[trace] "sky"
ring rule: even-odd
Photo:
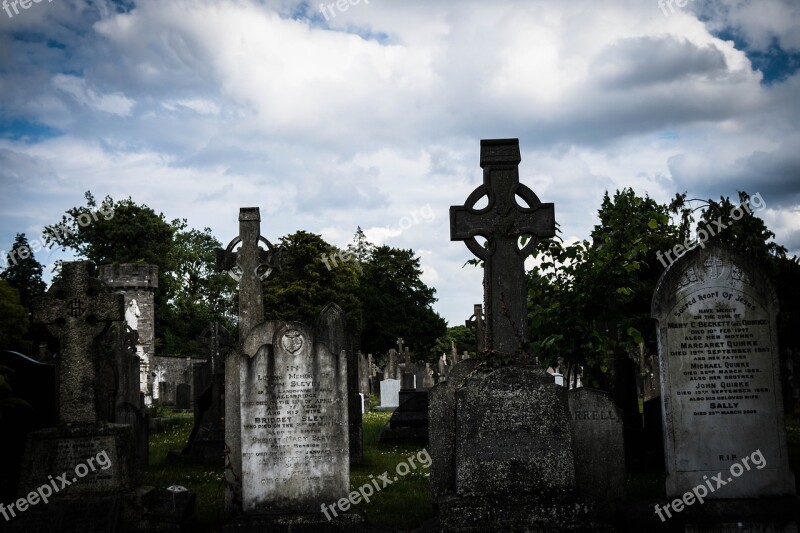
[[[44,226],[59,221],[67,208],[84,204],[84,192],[146,204],[170,220],[184,217],[193,228],[209,227],[224,246],[237,234],[239,207],[260,207],[262,235],[272,241],[301,229],[322,235],[331,245],[347,246],[359,225],[373,243],[413,249],[420,258],[424,281],[438,291],[434,308],[452,325],[462,324],[482,298],[481,270],[463,264],[472,257],[463,242],[450,242],[448,206],[461,205],[482,180],[479,156],[481,138],[520,138],[520,178],[544,202],[552,202],[564,240],[589,239],[604,192],[630,187],[663,203],[686,191],[689,198],[738,198],[737,191],[761,194],[765,207],[757,213],[791,254],[800,254],[800,2],[789,0],[659,0],[426,1],[344,0],[336,2],[185,0],[153,1],[4,0],[0,12],[0,249],[9,249],[19,231],[38,241]],[[45,265],[74,256],[54,248],[35,255]]]

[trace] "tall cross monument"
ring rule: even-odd
[[[526,278],[523,263],[541,238],[553,237],[555,233],[554,207],[552,203],[542,203],[532,190],[519,181],[518,166],[521,160],[518,139],[481,140],[480,165],[483,169],[483,183],[470,194],[463,206],[450,206],[451,241],[462,240],[473,254],[484,261],[485,348],[509,355],[526,348],[527,337]],[[483,196],[488,196],[488,205],[482,209],[473,208]],[[521,248],[518,243],[521,236],[531,237]],[[485,248],[476,239],[479,234],[487,239]],[[519,205],[517,198],[521,199],[526,205]]]
[[[253,328],[264,320],[263,299],[261,282],[266,279],[277,265],[279,251],[268,240],[260,235],[260,212],[258,207],[240,208],[239,223],[239,235],[232,240],[225,249],[218,249],[216,257],[216,271],[227,271],[239,284],[239,340],[241,345]],[[241,423],[239,350],[232,350],[225,361],[225,412],[226,466],[225,473],[228,490],[226,494],[226,507],[234,512],[241,501]],[[267,249],[260,248],[259,243],[263,243]],[[233,251],[240,244],[240,249]]]

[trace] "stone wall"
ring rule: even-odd
[[[177,393],[179,385],[187,385],[189,389],[190,409],[195,395],[193,388],[193,363],[202,360],[184,357],[155,356],[152,361],[151,374],[153,380],[152,387],[154,398],[162,404],[173,405],[178,403]]]

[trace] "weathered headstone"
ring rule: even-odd
[[[433,371],[429,362],[425,362],[425,374],[423,380],[423,389],[428,390],[432,387],[435,383],[433,375]]]
[[[438,375],[438,382],[442,382],[446,381],[449,375],[450,367],[447,362],[446,354],[443,353],[441,357],[438,361],[439,370]]]
[[[597,504],[600,515],[611,522],[624,499],[625,479],[625,456],[624,451],[622,410],[617,408],[607,392],[582,387],[570,390],[568,394],[576,484],[580,491],[594,500]]]
[[[476,338],[476,347],[477,353],[482,353],[485,348],[485,329],[482,311],[482,304],[474,304],[474,314],[467,320],[465,322],[466,327],[474,331]]]
[[[438,506],[440,523],[444,531],[534,530],[593,531],[592,505],[576,491],[571,432],[566,388],[558,387],[532,357],[522,357],[509,366],[504,360],[527,349],[526,281],[523,263],[541,237],[551,237],[555,232],[553,204],[542,204],[533,192],[518,181],[519,148],[517,139],[481,141],[481,165],[484,170],[483,183],[468,198],[465,206],[450,207],[451,240],[465,240],[469,249],[484,262],[484,277],[486,358],[494,357],[499,367],[479,366],[480,361],[467,360],[454,365],[450,379],[431,390],[431,418],[439,434],[431,445],[431,456],[436,467],[431,476],[432,493]],[[473,207],[484,196],[488,196],[488,205],[479,211]],[[474,236],[481,235],[487,239],[486,248],[478,243]],[[517,244],[523,235],[531,237],[522,249]],[[526,206],[517,205],[517,196]]]
[[[191,407],[191,400],[190,396],[191,388],[188,384],[184,383],[178,385],[176,389],[176,408],[180,410],[189,410]]]
[[[713,501],[724,507],[724,500],[737,499],[735,521],[750,527],[765,527],[763,520],[747,519],[747,509],[754,509],[771,498],[795,495],[794,475],[789,471],[781,396],[776,321],[778,302],[774,289],[764,273],[745,257],[719,244],[706,244],[704,248],[694,248],[670,265],[659,281],[652,301],[652,315],[658,322],[658,338],[667,471],[666,490],[668,498],[678,497],[721,472],[722,483],[708,494],[703,515],[715,514]],[[742,464],[756,452],[760,452],[765,464],[743,472]],[[721,513],[730,520],[731,513]]]
[[[360,522],[360,517],[341,513],[328,522],[320,510],[323,505],[333,504],[349,494],[350,454],[348,416],[349,409],[347,336],[341,308],[329,305],[323,312],[315,329],[298,322],[264,322],[253,329],[243,345],[243,354],[239,357],[241,386],[240,393],[242,428],[242,491],[244,515],[227,527],[226,531],[249,530],[258,527],[289,530],[326,527],[335,528],[350,527]]]
[[[261,282],[268,277],[277,265],[277,251],[269,241],[260,235],[260,210],[256,207],[240,208],[239,221],[239,235],[232,240],[224,250],[217,250],[216,267],[217,271],[226,271],[239,282],[239,343],[245,340],[254,327],[263,322],[264,314]],[[241,506],[241,420],[239,363],[238,350],[233,350],[225,361],[225,411],[226,467],[225,471],[226,493],[226,509],[230,512],[237,512]],[[260,248],[259,243],[263,243],[267,249]],[[240,244],[240,249],[233,251]]]
[[[19,494],[26,495],[49,481],[48,476],[63,472],[75,472],[75,477],[55,495],[48,505],[30,508],[15,519],[11,526],[23,531],[38,531],[36,523],[55,513],[80,510],[68,527],[86,531],[113,531],[124,499],[130,497],[135,475],[132,426],[98,421],[98,388],[93,341],[113,322],[124,319],[124,301],[121,295],[108,293],[107,287],[94,276],[94,268],[88,261],[62,263],[62,279],[54,283],[45,295],[34,302],[34,321],[46,325],[52,334],[61,340],[57,362],[57,426],[30,433],[23,463]],[[88,468],[88,459],[106,463],[104,468]]]

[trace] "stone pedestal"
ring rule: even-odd
[[[473,361],[467,361],[455,366],[448,381],[435,387],[431,400],[431,418],[437,428],[437,435],[430,447],[432,459],[431,489],[438,507],[441,526],[444,531],[572,531],[603,530],[593,518],[593,505],[575,490],[575,473],[566,389],[556,386],[543,370],[528,366],[510,366],[491,371],[476,370]]]

